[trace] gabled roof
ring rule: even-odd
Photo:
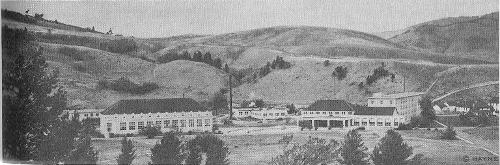
[[[153,113],[179,112],[188,112],[192,111],[195,112],[208,110],[202,106],[194,100],[189,98],[168,98],[166,99],[141,99],[121,100],[104,110],[101,114],[105,115],[118,114],[133,114],[131,113],[137,114],[144,113],[142,114]]]
[[[378,115],[391,116],[393,115],[395,111],[395,107],[372,107],[360,106],[356,106],[354,115]]]
[[[351,104],[347,102],[344,100],[318,100],[309,106],[306,110],[307,111],[352,111],[354,110]]]

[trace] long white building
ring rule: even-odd
[[[420,115],[421,110],[418,103],[423,93],[411,92],[402,93],[387,95],[378,93],[369,98],[368,99],[368,106],[362,106],[351,104],[343,100],[319,100],[310,105],[307,109],[301,111],[301,121],[309,123],[314,127],[340,127],[340,128],[353,126],[374,127],[398,127],[402,122],[406,124],[410,122],[411,117]]]
[[[123,134],[132,133],[137,134],[142,129],[149,125],[160,127],[162,132],[177,130],[184,132],[191,131],[200,132],[207,131],[211,131],[214,117],[211,112],[192,99],[188,98],[170,98],[166,99],[144,99],[122,100],[109,107],[100,114],[100,130],[105,135],[110,133],[119,134]]]

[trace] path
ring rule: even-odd
[[[498,151],[491,151],[493,150],[489,148],[492,147],[490,145],[492,144],[489,144],[476,137],[473,137],[463,132],[461,128],[457,128],[455,132],[457,133],[456,137],[461,140],[465,141],[467,143],[472,144],[494,155],[499,156],[499,155]],[[447,127],[447,126],[441,123],[436,120],[436,124],[437,123],[445,127]],[[488,148],[486,148],[487,146]]]
[[[435,102],[447,97],[448,96],[464,90],[466,90],[479,87],[487,86],[497,84],[499,84],[499,81],[487,81],[489,82],[485,82],[471,85],[469,87],[456,90],[453,91],[441,96],[436,98],[437,99],[432,100],[432,102]]]

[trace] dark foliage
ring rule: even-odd
[[[440,138],[443,139],[450,140],[454,140],[458,139],[456,137],[456,133],[454,129],[450,126],[447,127],[447,128],[442,134]]]
[[[42,144],[48,142],[53,142],[61,136],[52,133],[65,128],[58,116],[66,106],[66,99],[65,92],[58,83],[56,71],[52,72],[47,69],[47,64],[42,55],[42,49],[37,47],[32,41],[33,37],[25,30],[15,30],[4,26],[2,29],[2,87],[3,93],[2,102],[2,126],[3,160],[24,160],[37,159],[43,161],[57,159],[36,155],[42,152],[41,145],[53,145],[51,144]],[[59,146],[45,150],[50,155],[54,155],[54,149],[59,149]],[[70,142],[61,142],[59,145],[65,145]]]
[[[177,136],[173,133],[167,132],[163,137],[160,142],[160,143],[155,144],[155,145],[151,150],[151,158],[152,164],[181,164],[183,160],[182,153],[182,147],[181,142]]]
[[[187,144],[187,148],[189,152],[188,156],[186,160],[186,164],[196,165],[201,163],[201,157],[202,153],[206,154],[206,160],[205,164],[210,165],[218,165],[229,164],[228,160],[229,150],[223,141],[216,136],[212,134],[206,134],[204,135],[197,135],[195,139],[190,140]]]
[[[343,159],[340,161],[342,164],[351,165],[361,165],[368,164],[369,160],[369,156],[370,155],[365,152],[369,149],[365,147],[360,134],[355,130],[350,130],[344,138],[344,142],[341,148],[341,155]]]
[[[432,109],[432,104],[430,98],[426,97],[423,97],[419,102],[419,103],[421,110],[422,122],[422,126],[427,127],[429,127],[432,122],[436,119],[436,116],[433,107]]]
[[[314,127],[312,127],[312,123],[307,121],[301,120],[299,122],[299,126],[301,129],[302,131],[305,127],[306,128],[310,130]]]
[[[287,113],[290,114],[296,114],[298,111],[294,105],[295,104],[291,104],[286,106],[288,109]]]
[[[261,108],[263,108],[265,105],[264,101],[262,99],[258,99],[253,102],[255,102],[255,106]]]
[[[338,80],[342,80],[347,77],[347,73],[348,73],[347,67],[342,66],[338,66],[338,68],[337,66],[332,74],[332,76],[337,77]]]
[[[270,64],[270,68],[272,66],[274,66],[273,69],[287,69],[291,67],[291,64],[288,62],[283,60],[283,57],[277,56],[275,60],[272,60],[274,61]]]
[[[82,61],[86,59],[83,53],[78,51],[76,48],[64,47],[62,47],[58,49],[58,53],[59,53],[72,58],[77,61]]]
[[[366,79],[366,83],[367,85],[371,85],[371,84],[376,82],[378,80],[384,77],[391,75],[391,73],[387,70],[385,69],[385,65],[383,65],[377,68],[373,71],[372,75],[369,75]]]
[[[388,130],[386,134],[380,141],[380,143],[375,146],[373,150],[372,159],[375,165],[399,165],[407,163],[407,158],[412,155],[413,149],[412,147],[403,142],[401,135],[393,130]]]
[[[302,164],[316,165],[317,164],[331,164],[337,162],[339,153],[339,144],[334,140],[328,141],[324,139],[314,138],[309,137],[309,139],[306,144],[300,145],[296,144],[290,148],[285,147],[283,154],[279,155],[272,159],[270,164],[277,165]]]
[[[119,155],[117,160],[117,164],[122,165],[130,165],[135,158],[136,156],[135,152],[136,150],[134,149],[133,142],[132,140],[128,140],[126,139],[128,138],[124,137],[121,142],[122,146],[120,155]]]
[[[324,66],[326,67],[330,65],[330,61],[329,60],[325,60],[323,63]]]
[[[140,85],[130,81],[129,79],[125,77],[121,77],[120,79],[112,81],[100,80],[97,85],[98,90],[99,89],[107,89],[134,94],[145,94],[155,90],[159,88],[159,86],[155,83],[151,82],[147,82]]]
[[[98,152],[94,150],[91,143],[91,139],[89,136],[85,136],[80,138],[77,143],[75,150],[72,151],[68,159],[67,163],[74,164],[96,164],[98,160]]]
[[[141,130],[139,130],[139,135],[141,135],[145,136],[149,139],[151,139],[161,134],[160,128],[155,126],[149,125],[147,126]]]

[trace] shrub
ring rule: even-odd
[[[379,67],[373,71],[372,75],[369,75],[366,79],[366,84],[369,85],[370,85],[378,80],[378,79],[389,76],[390,75],[389,71],[384,68],[384,65]]]
[[[325,60],[323,63],[325,67],[329,66],[330,65],[330,61],[329,60]]]
[[[183,160],[182,159],[182,147],[181,142],[177,136],[173,133],[166,133],[161,140],[160,143],[156,143],[154,147],[152,148],[151,149],[151,158],[152,164],[181,164]]]
[[[454,140],[458,139],[456,137],[456,133],[454,129],[450,126],[447,127],[447,128],[442,134],[440,138],[443,139],[450,140]]]
[[[151,139],[160,134],[161,134],[160,128],[155,126],[147,125],[149,126],[147,126],[143,129],[139,131],[139,134],[142,135],[146,136],[149,139]]]
[[[350,130],[346,135],[344,138],[344,142],[341,148],[341,155],[343,159],[340,161],[342,164],[351,165],[361,165],[368,164],[368,156],[370,156],[366,153],[365,152],[369,149],[365,147],[360,134],[355,130]]]
[[[135,151],[132,140],[128,140],[126,139],[128,138],[124,137],[121,142],[122,146],[120,155],[118,156],[117,163],[120,165],[130,165],[135,158],[136,156]]]
[[[401,123],[395,130],[412,130],[413,127],[411,125],[407,124],[405,124]]]
[[[385,135],[380,141],[380,143],[375,146],[373,150],[372,159],[375,165],[398,165],[407,163],[406,159],[412,155],[413,148],[404,143],[402,138],[400,134],[399,134],[393,130],[388,130]]]
[[[332,74],[333,77],[337,77],[338,80],[344,80],[342,79],[346,78],[347,74],[348,70],[347,72],[347,67],[342,66],[338,66],[338,68],[337,66]]]
[[[91,143],[91,138],[88,136],[84,136],[86,137],[82,137],[78,140],[76,148],[71,152],[67,163],[74,164],[95,164],[98,160],[98,152],[94,150]]]
[[[301,145],[295,144],[291,148],[285,147],[283,152],[284,153],[275,157],[271,160],[270,164],[276,165],[295,164],[331,164],[337,161],[339,153],[339,144],[334,140],[326,141],[328,140],[317,138],[313,138],[309,137],[309,140],[305,144]]]

